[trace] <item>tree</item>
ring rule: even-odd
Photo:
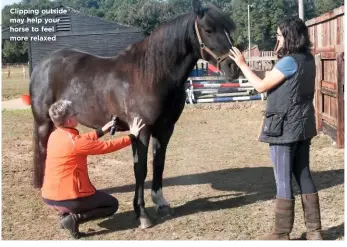
[[[275,43],[275,35],[277,22],[284,16],[284,0],[255,0],[247,2],[240,0],[234,0],[232,3],[230,12],[232,12],[231,16],[235,23],[237,28],[234,38],[237,44],[248,48],[248,4],[252,4],[253,6],[250,10],[251,41],[251,43],[258,45],[260,49],[272,49]]]
[[[2,9],[2,23],[4,28],[9,26],[9,22],[10,18],[16,18],[16,15],[11,15],[8,11],[12,8],[36,8],[40,9],[57,7],[62,5],[73,8],[88,15],[102,17],[106,20],[111,20],[123,24],[135,26],[143,30],[144,34],[148,35],[156,28],[164,23],[169,21],[182,14],[192,11],[191,0],[57,0],[53,1],[47,0],[24,0],[19,4],[14,4],[6,6]],[[203,0],[204,4],[212,3],[216,5],[231,16],[235,23],[237,28],[233,36],[237,46],[248,47],[248,29],[247,4],[253,4],[254,6],[251,10],[251,43],[258,45],[260,49],[272,49],[276,39],[275,34],[278,21],[286,16],[298,16],[298,0]],[[310,19],[343,5],[344,0],[304,0],[305,20]],[[6,41],[3,45],[3,53],[4,58],[12,61],[20,60],[27,51],[27,46],[25,43],[17,42],[13,45]]]
[[[344,0],[316,0],[315,2],[316,10],[317,10],[316,14],[317,16],[323,14],[336,8],[340,6],[344,5]]]
[[[28,53],[27,55],[28,47],[28,43],[26,42],[12,42],[5,40],[3,44],[2,54],[2,58],[4,63],[18,63],[27,62],[28,60]]]

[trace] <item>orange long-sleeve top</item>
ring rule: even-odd
[[[43,185],[41,190],[43,198],[57,201],[73,199],[93,195],[96,190],[90,181],[88,174],[87,159],[87,155],[96,155],[109,153],[121,149],[130,145],[135,136],[130,135],[107,141],[101,141],[97,139],[102,135],[100,130],[80,135],[77,129],[69,128],[57,128],[49,137],[47,148],[47,154],[45,171]]]

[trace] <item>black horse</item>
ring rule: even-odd
[[[80,124],[94,129],[102,126],[111,119],[111,115],[117,115],[120,120],[117,127],[119,131],[126,131],[135,116],[142,119],[146,126],[141,132],[137,142],[132,144],[136,185],[135,194],[133,203],[135,212],[142,228],[150,227],[152,223],[145,208],[144,195],[144,183],[147,173],[147,155],[150,136],[153,143],[153,172],[152,199],[159,212],[171,212],[169,204],[163,197],[162,182],[166,150],[176,122],[179,118],[185,104],[185,81],[199,58],[203,58],[221,68],[230,79],[237,78],[239,73],[237,67],[228,56],[229,50],[233,44],[231,33],[234,29],[234,24],[229,17],[212,4],[204,8],[199,0],[192,0],[193,12],[185,14],[158,28],[148,37],[142,41],[132,45],[115,57],[101,57],[70,49],[64,49],[54,52],[35,67],[32,73],[30,84],[30,92],[34,122],[34,186],[40,188],[42,184],[45,165],[46,151],[48,138],[54,127],[48,115],[48,110],[51,104],[61,99],[71,100],[78,113],[77,119]]]

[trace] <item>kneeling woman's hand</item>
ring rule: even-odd
[[[113,120],[109,122],[102,127],[102,131],[105,133],[108,132],[113,125],[114,121]]]
[[[141,125],[142,121],[142,119],[139,120],[139,122],[137,117],[135,117],[131,126],[130,127],[130,133],[134,135],[137,138],[141,130],[145,125],[146,124]]]

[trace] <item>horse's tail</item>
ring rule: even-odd
[[[39,124],[35,121],[34,121],[33,144],[34,148],[33,165],[33,186],[36,188],[40,188],[42,187],[45,168],[46,157],[47,153],[47,145],[49,136],[52,132],[53,128],[53,124],[51,121],[43,123],[44,124]]]
[[[33,186],[36,188],[40,188],[42,187],[43,179],[43,165],[42,158],[40,154],[39,140],[38,129],[39,127],[35,120],[34,122],[33,139],[34,154],[33,159]]]
[[[33,141],[33,186],[36,188],[40,188],[42,187],[45,168],[46,157],[47,153],[47,145],[49,136],[52,132],[54,127],[53,123],[49,117],[48,112],[49,107],[54,101],[49,91],[45,90],[44,83],[49,80],[44,77],[38,76],[34,70],[31,77],[29,90],[31,102],[31,107],[34,118]]]

